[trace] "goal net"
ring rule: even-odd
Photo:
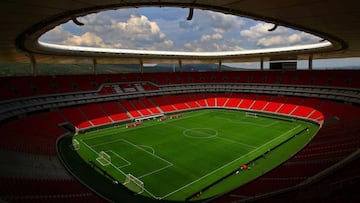
[[[127,174],[126,177],[124,184],[127,188],[134,192],[139,194],[143,192],[144,190],[144,183],[140,180],[134,176],[130,174]]]
[[[80,145],[78,141],[75,139],[72,140],[73,149],[75,150],[79,150],[80,149]]]
[[[254,118],[258,118],[258,115],[256,113],[252,112],[246,112],[245,116],[248,117]]]
[[[99,154],[98,158],[95,159],[103,166],[106,166],[110,164],[111,163],[111,159],[110,154],[109,156],[106,152],[102,151]]]

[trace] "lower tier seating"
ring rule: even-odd
[[[6,201],[13,202],[85,202],[105,202],[105,201],[93,193],[91,191],[76,180],[72,179],[70,180],[48,179],[40,179],[18,178],[0,178],[0,198]]]
[[[232,93],[220,93],[208,94],[201,93],[197,94],[191,94],[164,96],[137,99],[126,101],[115,101],[68,107],[57,110],[30,115],[9,121],[0,125],[1,148],[32,153],[56,155],[55,143],[57,138],[66,132],[57,126],[61,123],[69,122],[80,128],[86,128],[104,124],[125,121],[148,114],[153,115],[161,113],[175,112],[180,110],[193,109],[205,107],[253,110],[262,112],[281,113],[315,120],[324,123],[317,136],[302,150],[285,163],[260,178],[221,197],[212,202],[221,202],[229,200],[239,200],[245,197],[287,187],[301,182],[337,162],[351,153],[359,147],[360,124],[360,111],[358,107],[346,104],[317,99],[311,99]],[[86,189],[75,186],[70,192],[59,180],[40,181],[42,185],[48,185],[49,190],[44,189],[44,193],[30,190],[26,193],[28,187],[38,184],[37,180],[15,179],[17,180],[1,180],[1,183],[18,184],[11,181],[20,181],[22,186],[6,187],[1,185],[1,197],[9,197],[9,202],[22,202],[18,199],[10,199],[20,194],[33,196],[40,195],[42,199],[27,199],[34,202],[50,201],[85,200],[95,196]],[[60,188],[54,193],[45,191],[53,190],[55,184],[65,188]],[[66,194],[71,196],[58,196],[58,194]],[[336,118],[332,123],[327,120]],[[66,198],[75,198],[70,200]]]

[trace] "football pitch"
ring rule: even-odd
[[[79,144],[78,154],[86,161],[91,161],[99,169],[106,172],[111,177],[135,192],[156,199],[172,200],[181,201],[194,198],[203,199],[218,195],[245,183],[238,182],[229,186],[226,182],[233,177],[248,173],[262,165],[258,160],[265,156],[270,152],[286,146],[287,142],[297,136],[307,136],[306,141],[310,140],[317,130],[318,126],[308,122],[296,120],[263,116],[249,116],[246,112],[234,110],[216,109],[208,109],[183,113],[183,117],[174,119],[168,119],[164,121],[153,120],[145,121],[142,126],[126,129],[123,125],[101,129],[78,135],[74,137]],[[251,169],[246,171],[239,170],[245,164]],[[268,167],[265,163],[262,167],[264,171]],[[290,157],[292,153],[285,156]]]

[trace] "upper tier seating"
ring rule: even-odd
[[[305,71],[260,71],[212,72],[197,72],[189,73],[185,72],[173,73],[147,73],[145,74],[131,73],[115,75],[110,74],[96,75],[60,76],[15,77],[6,77],[0,78],[0,85],[1,91],[0,100],[52,94],[86,91],[98,91],[99,94],[107,94],[116,92],[112,86],[106,86],[101,90],[101,84],[108,83],[118,83],[140,81],[149,81],[159,85],[196,83],[252,83],[275,84],[302,85],[322,86],[360,88],[359,71],[355,70],[345,70]],[[129,92],[133,91],[152,90],[158,89],[157,87],[149,84],[141,85],[125,85],[120,85],[120,90]]]

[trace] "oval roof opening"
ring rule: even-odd
[[[74,19],[58,26],[42,35],[39,39],[39,44],[43,47],[62,50],[79,51],[103,53],[132,54],[176,55],[185,56],[215,56],[238,55],[269,53],[287,51],[307,50],[331,46],[330,42],[308,33],[273,24],[228,14],[208,10],[194,9],[185,8],[165,7],[142,7],[104,11],[91,14]]]

